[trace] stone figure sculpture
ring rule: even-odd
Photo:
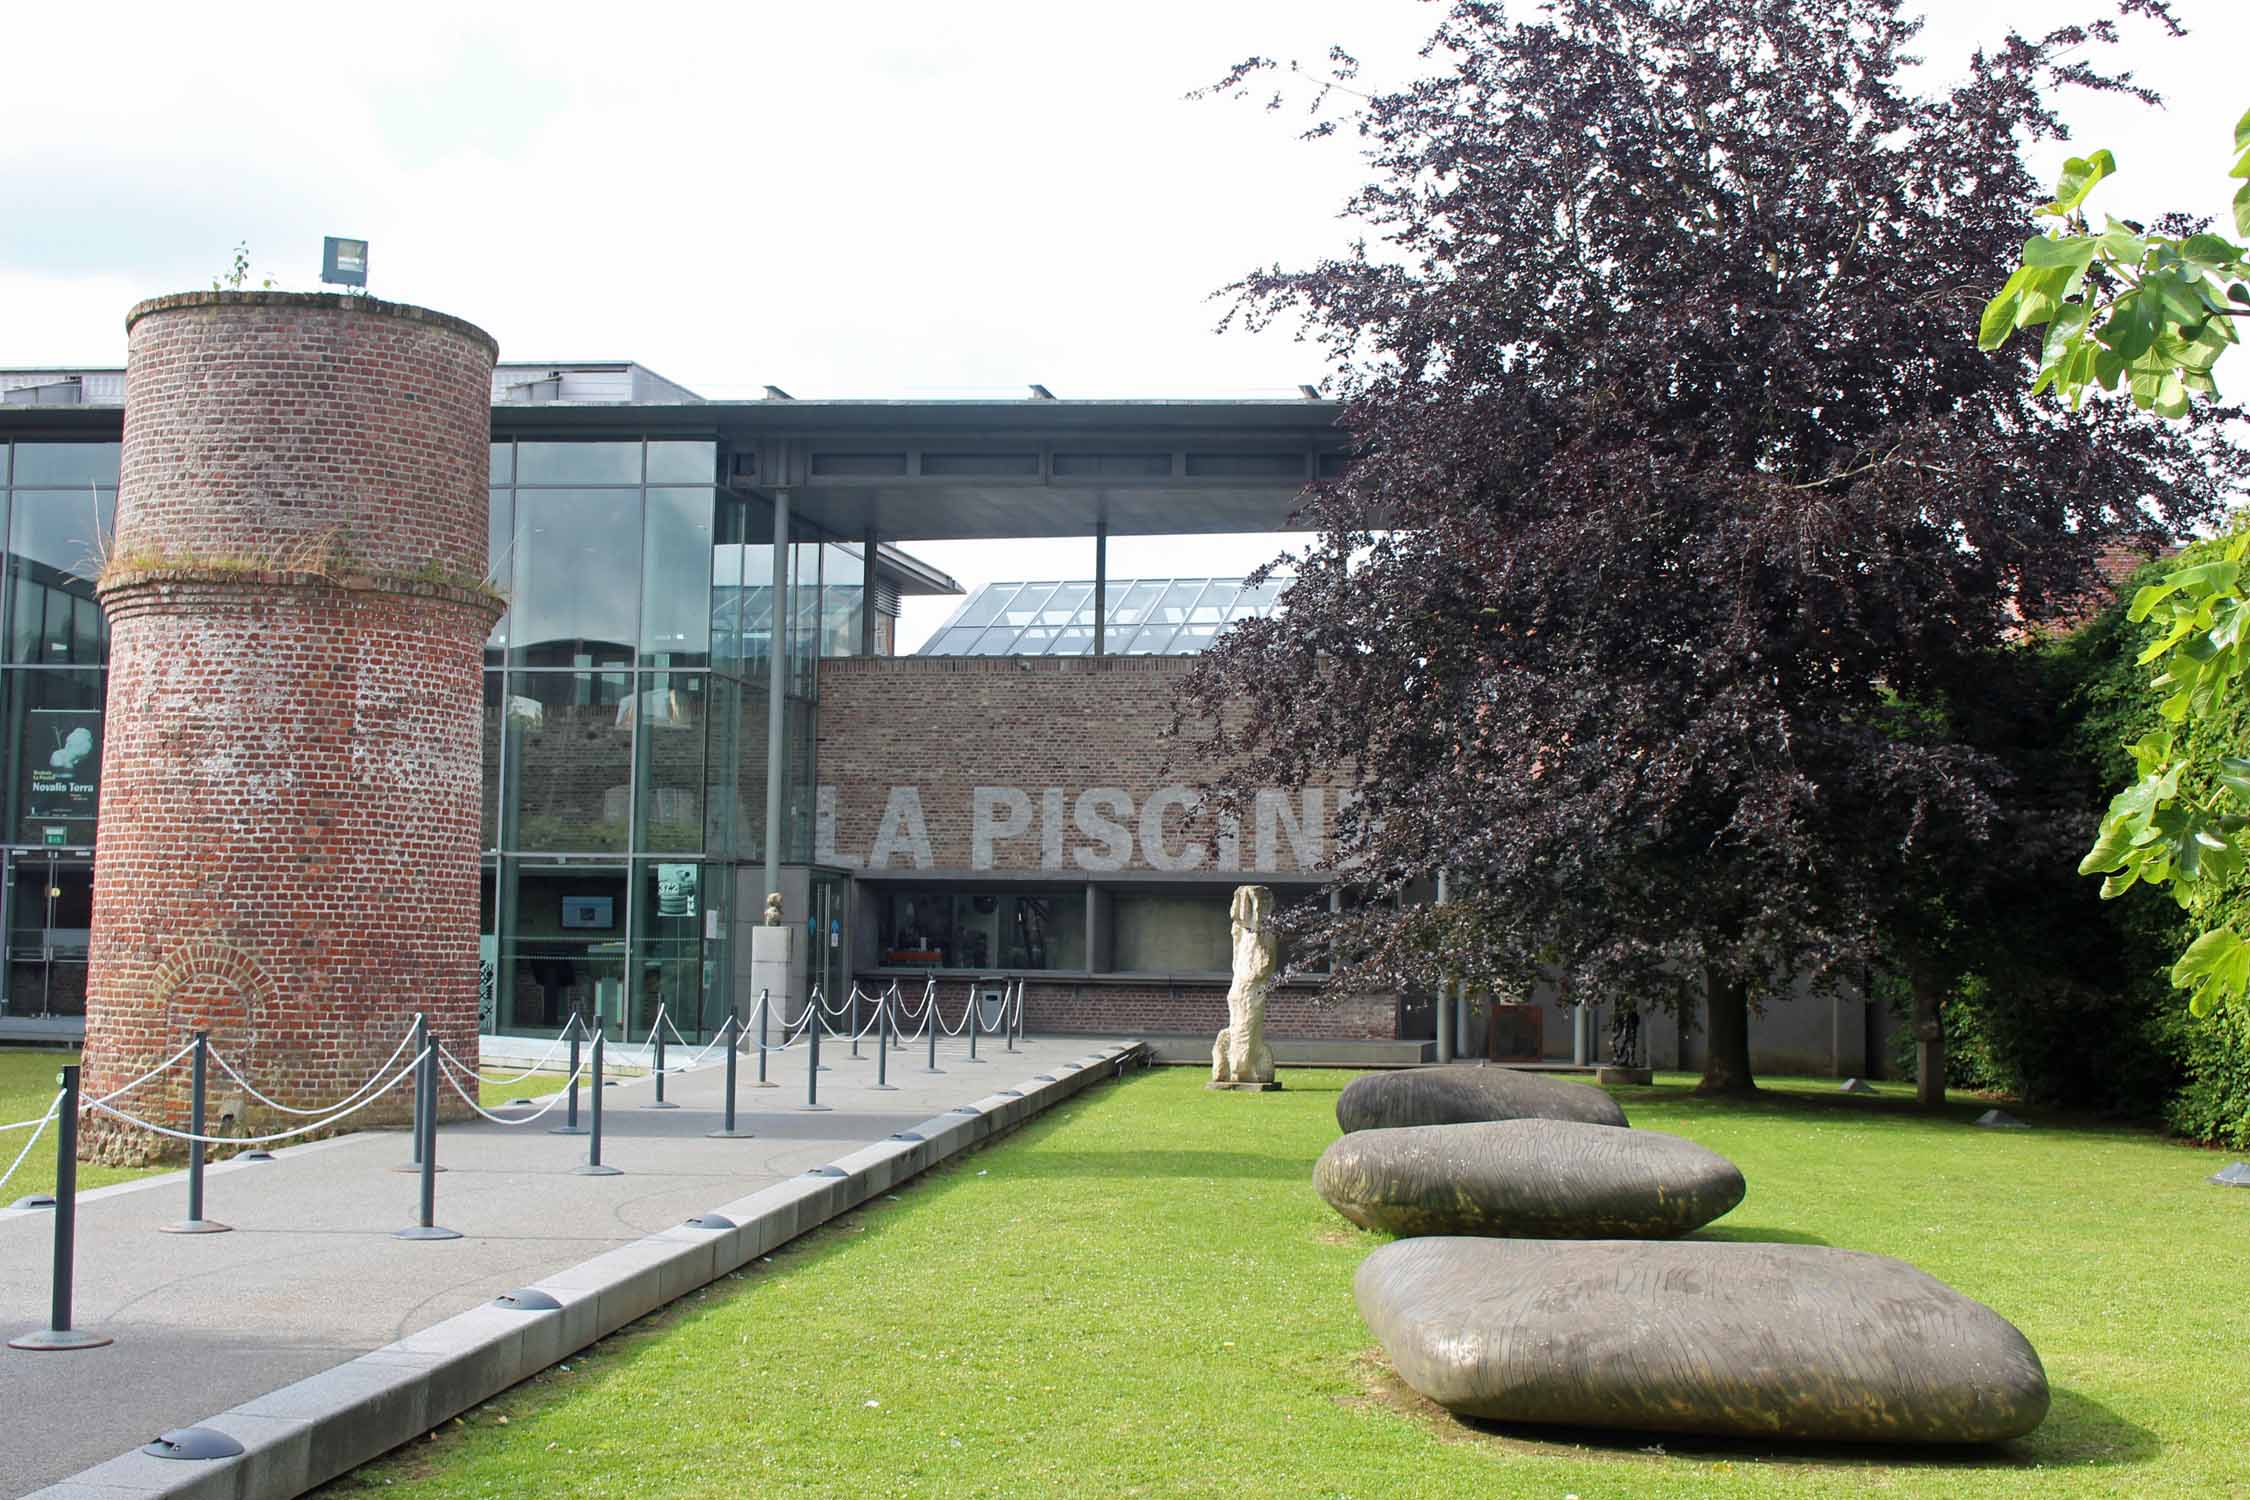
[[[1215,1038],[1211,1087],[1249,1089],[1276,1089],[1274,1059],[1263,1035],[1265,1013],[1278,961],[1278,943],[1272,928],[1274,897],[1269,887],[1245,886],[1236,888],[1231,906],[1232,980],[1227,998],[1230,1024]]]
[[[783,897],[781,892],[772,892],[767,896],[764,914],[764,926],[777,927],[784,925],[783,910]]]

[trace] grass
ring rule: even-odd
[[[0,1048],[0,1125],[41,1117],[55,1099],[57,1071],[63,1066],[79,1062],[79,1052],[56,1049]],[[0,1208],[28,1195],[50,1193],[55,1185],[55,1128],[51,1123],[11,1178],[0,1189]],[[103,1166],[81,1163],[76,1171],[79,1190],[84,1191],[149,1175],[153,1169]],[[0,1135],[0,1172],[4,1172],[24,1146],[30,1130],[19,1130]]]
[[[2250,1494],[2250,1408],[2240,1330],[2240,1260],[2250,1196],[2202,1184],[2220,1161],[2142,1133],[2039,1117],[2025,1134],[1971,1128],[1979,1103],[1920,1118],[1895,1086],[1870,1099],[1836,1095],[1832,1081],[1784,1083],[1750,1103],[1696,1100],[1682,1077],[1619,1092],[1637,1125],[1689,1135],[1738,1161],[1751,1183],[1747,1201],[1707,1235],[1822,1242],[1903,1256],[2002,1311],[2041,1349],[2056,1395],[2048,1422],[2014,1445],[1930,1454],[1469,1426],[1422,1402],[1390,1375],[1352,1305],[1350,1276],[1379,1238],[1353,1230],[1310,1192],[1310,1165],[1336,1132],[1331,1108],[1347,1073],[1290,1071],[1282,1094],[1206,1093],[1193,1069],[1141,1074],[1063,1105],[1004,1143],[961,1160],[605,1342],[323,1491],[327,1495],[660,1497],[1033,1494],[1415,1496],[2128,1496]]]

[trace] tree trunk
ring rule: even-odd
[[[1916,1041],[1917,1069],[1917,1102],[1923,1108],[1941,1108],[1945,1102],[1946,1048],[1940,1011],[1943,993],[1941,987],[1929,977],[1916,973],[1911,979],[1913,994],[1913,1028]]]
[[[1695,1092],[1702,1094],[1747,1094],[1756,1090],[1748,1053],[1748,1012],[1747,989],[1741,980],[1721,976],[1715,969],[1706,969],[1706,1054],[1703,1074]]]

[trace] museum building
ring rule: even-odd
[[[1166,733],[1179,674],[1229,621],[1273,608],[1273,591],[1215,578],[1108,579],[1108,537],[1283,530],[1304,485],[1344,461],[1333,402],[1247,401],[962,401],[708,401],[632,362],[509,363],[493,372],[489,576],[508,604],[486,641],[483,696],[482,1025],[493,1036],[551,1036],[575,1013],[620,1038],[642,1038],[660,1006],[693,1039],[750,1004],[748,929],[773,888],[804,932],[794,996],[938,984],[951,1002],[1020,979],[1031,1030],[1168,1036],[1189,1056],[1225,1023],[1228,897],[1246,879],[1273,886],[1283,902],[1337,899],[1324,865],[1348,785],[1264,788],[1239,826],[1211,827]],[[122,370],[0,370],[0,764],[5,791],[0,1037],[76,1036],[83,1027],[108,633],[94,594],[116,508],[124,386]],[[1407,1062],[1427,1056],[1436,1021],[1429,996],[1328,996],[1312,978],[1279,987],[1268,1022],[1281,1059]],[[1091,574],[981,587],[915,656],[895,654],[899,598],[962,591],[905,549],[920,541],[1084,537]],[[1850,997],[1779,1007],[1753,1030],[1761,1068],[1871,1072],[1881,1019]],[[1461,1006],[1454,1033],[1474,1056],[1568,1059],[1591,1032],[1551,1006]],[[1689,1061],[1675,1027],[1660,1019],[1643,1036],[1659,1065]]]

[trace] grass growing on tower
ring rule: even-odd
[[[2229,1494],[2250,1470],[2250,1395],[2240,1369],[2237,1260],[2250,1196],[2203,1185],[2215,1159],[2143,1133],[2033,1115],[2033,1132],[1987,1132],[1968,1125],[1981,1102],[1922,1118],[1895,1085],[1870,1098],[1836,1095],[1832,1080],[1784,1083],[1749,1101],[1696,1099],[1683,1075],[1619,1093],[1636,1125],[1696,1138],[1741,1164],[1750,1194],[1708,1237],[1815,1241],[1902,1256],[2003,1312],[2040,1348],[2057,1394],[2052,1416],[2033,1436],[2005,1447],[1931,1453],[1488,1428],[1455,1421],[1402,1389],[1382,1364],[1350,1298],[1351,1272],[1381,1238],[1351,1229],[1310,1191],[1310,1165],[1335,1134],[1333,1098],[1349,1074],[1290,1071],[1282,1094],[1206,1093],[1195,1069],[1139,1075],[1068,1102],[995,1147],[968,1156],[605,1342],[331,1487],[327,1494],[626,1497],[1088,1494],[1646,1496],[2045,1496]]]

